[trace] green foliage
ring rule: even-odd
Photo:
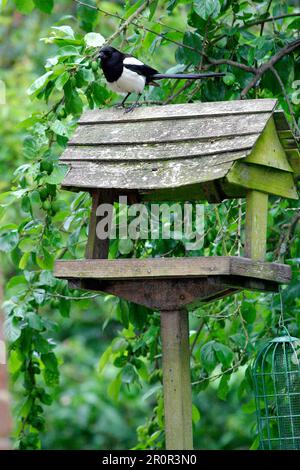
[[[56,258],[83,258],[91,200],[85,193],[69,194],[59,189],[66,170],[57,163],[84,109],[111,106],[117,97],[107,90],[96,60],[98,47],[114,33],[114,44],[163,70],[189,71],[213,69],[226,72],[224,79],[188,83],[163,81],[160,88],[150,88],[144,96],[147,102],[187,102],[237,99],[250,82],[258,67],[297,37],[298,19],[289,16],[263,24],[263,18],[294,13],[293,3],[283,5],[280,0],[252,2],[222,1],[217,0],[188,2],[184,0],[155,1],[132,19],[144,2],[126,2],[125,6],[111,2],[101,2],[102,11],[72,2],[15,0],[13,8],[7,5],[3,18],[13,30],[16,17],[14,5],[22,15],[20,33],[12,33],[13,46],[7,47],[5,21],[0,26],[3,39],[0,44],[4,81],[16,83],[14,92],[9,89],[10,108],[2,107],[1,154],[0,236],[0,250],[8,266],[5,311],[5,332],[10,345],[9,370],[17,399],[15,441],[20,449],[36,449],[41,447],[56,448],[100,448],[116,448],[120,445],[141,448],[160,448],[164,446],[160,329],[158,314],[110,296],[95,295],[69,289],[65,282],[55,279],[51,272]],[[192,377],[195,403],[193,417],[197,447],[232,448],[251,445],[253,418],[241,413],[241,402],[245,411],[253,412],[248,364],[262,340],[276,334],[280,303],[280,297],[248,292],[197,309],[191,313]],[[120,240],[110,245],[110,257],[182,256],[239,254],[243,240],[238,237],[243,228],[244,204],[240,201],[227,201],[218,206],[205,204],[206,220],[204,248],[196,252],[187,252],[184,240]],[[282,293],[291,335],[300,335],[299,287],[300,240],[299,233],[299,203],[272,199],[269,213],[268,260],[288,261],[293,266],[294,280]],[[281,106],[289,115],[294,130],[299,129],[300,109],[290,101],[294,93],[293,82],[299,71],[299,61],[296,50],[274,64],[280,80],[271,68],[247,92],[251,98],[278,97]],[[129,26],[124,30],[119,20],[129,19]],[[98,348],[100,324],[104,346]],[[227,424],[229,430],[220,438],[220,429]],[[138,444],[132,433],[137,426]],[[53,430],[61,429],[61,440]],[[85,0],[88,5],[95,6],[95,1]]]

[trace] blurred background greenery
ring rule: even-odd
[[[123,374],[122,385],[117,377],[121,366],[113,362],[124,350],[116,340],[123,341],[129,330],[120,319],[125,306],[111,296],[98,296],[94,299],[76,301],[71,298],[80,295],[80,291],[65,291],[65,299],[60,298],[54,287],[51,296],[42,305],[42,314],[48,323],[48,335],[57,345],[55,351],[59,361],[60,383],[55,387],[53,403],[44,409],[45,427],[41,434],[42,449],[118,449],[159,447],[163,444],[161,432],[162,424],[161,377],[158,369],[160,357],[150,366],[147,354],[140,354],[148,369],[143,375],[141,364],[133,363],[134,371],[138,370],[142,380]],[[193,359],[195,449],[243,449],[251,447],[255,438],[255,418],[251,387],[247,378],[249,362],[257,345],[266,337],[274,335],[280,306],[279,298],[249,292],[245,297],[237,296],[199,309],[191,315],[191,343],[196,339]],[[132,26],[116,39],[116,45],[133,52],[162,71],[179,65],[183,70],[199,66],[199,58],[178,46],[177,41],[199,47],[208,40],[208,50],[216,60],[225,57],[253,65],[261,64],[286,43],[299,37],[300,15],[299,2],[275,0],[245,2],[235,1],[193,2],[184,1],[171,0],[156,2],[152,20],[145,16],[142,24],[155,32]],[[17,187],[18,174],[15,170],[29,161],[22,145],[28,134],[24,120],[33,113],[41,113],[49,109],[42,100],[32,101],[26,91],[34,80],[44,73],[45,60],[57,53],[58,46],[39,40],[48,36],[51,26],[70,25],[80,35],[93,30],[108,38],[120,26],[120,20],[68,0],[54,1],[54,7],[48,15],[30,1],[0,2],[0,78],[6,85],[7,104],[0,106],[0,149],[1,193]],[[300,322],[299,277],[300,246],[299,237],[299,202],[270,199],[268,259],[287,260],[294,268],[294,281],[284,292],[284,306],[292,334],[299,335]],[[161,89],[149,91],[145,99],[152,101],[180,102],[199,100],[205,101],[237,99],[241,90],[249,81],[249,74],[224,64],[219,70],[228,72],[222,84],[207,83],[198,90],[193,85],[179,94],[182,84],[163,84]],[[235,202],[235,206],[221,205],[219,217],[214,208],[207,207],[208,223],[204,254],[224,254],[224,239],[226,250],[235,249],[237,228],[236,215],[243,207]],[[229,386],[225,393],[219,378],[208,384],[207,371],[201,362],[201,350],[206,343],[214,340],[227,344],[241,361],[228,377]],[[1,264],[6,283],[6,300],[18,294],[21,286],[14,279],[20,272],[20,256],[15,250],[8,256],[6,240],[0,237]],[[286,57],[276,66],[290,100],[294,92],[293,83],[299,76],[300,62],[297,50],[293,57]],[[283,109],[290,115],[290,109],[274,77],[266,74],[258,88],[250,91],[249,97],[277,97]],[[136,2],[112,2],[87,0],[87,4],[100,6],[105,11],[127,17],[135,10]],[[25,218],[24,207],[14,203],[1,211],[1,226],[18,223]],[[19,379],[11,381],[14,421],[17,426],[23,389]],[[149,344],[158,338],[159,315],[154,314],[146,327],[154,329]],[[99,373],[99,360],[112,344],[116,354],[112,359],[107,355],[108,364]],[[259,24],[244,29],[237,26],[263,18],[285,16],[281,19]],[[60,194],[61,210],[65,210],[75,196],[64,192]],[[151,256],[171,249],[160,240],[160,245],[148,247]],[[135,321],[135,340],[141,339],[147,344],[146,332]],[[214,4],[216,11],[199,16],[200,4]],[[300,106],[292,103],[294,120],[299,127]],[[185,255],[184,246],[171,246],[172,255]],[[249,336],[244,359],[238,342],[245,341]],[[110,94],[103,106],[109,105],[117,98]],[[82,255],[82,244],[70,256]],[[221,372],[221,365],[215,364],[215,375]],[[146,251],[144,246],[136,249],[141,256]],[[10,363],[10,375],[14,377],[14,364]],[[209,43],[223,35],[214,46]],[[137,310],[136,316],[146,314]],[[221,216],[221,228],[217,223]]]

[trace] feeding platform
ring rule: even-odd
[[[300,177],[300,159],[297,143],[283,113],[275,111],[276,99],[183,104],[139,108],[128,114],[116,109],[95,110],[84,113],[74,134],[61,158],[61,163],[68,165],[69,169],[62,184],[63,188],[74,191],[87,191],[93,196],[85,260],[60,260],[56,262],[55,276],[69,280],[71,286],[110,293],[161,312],[161,324],[166,440],[167,449],[192,449],[192,405],[189,360],[189,348],[188,309],[193,308],[200,302],[209,302],[248,289],[276,291],[279,285],[288,283],[291,277],[290,267],[283,264],[265,262],[268,206],[268,196],[298,199],[295,181]],[[99,204],[118,201],[119,196],[127,196],[129,204],[145,201],[156,202],[168,201],[172,202],[205,200],[214,203],[237,197],[246,199],[245,241],[243,257],[226,256],[141,259],[108,259],[109,241],[97,239],[96,228],[100,218],[97,214]]]

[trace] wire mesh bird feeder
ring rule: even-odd
[[[261,350],[256,359],[253,368],[253,376],[255,388],[256,411],[257,415],[258,431],[260,443],[260,449],[265,450],[300,450],[300,366],[299,362],[300,348],[300,339],[293,337],[288,334],[276,338],[268,342],[266,346]]]

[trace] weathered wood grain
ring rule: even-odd
[[[269,280],[277,282],[286,282],[290,280],[290,267],[288,266],[275,263],[265,263],[245,258],[233,257],[191,257],[187,258],[163,258],[104,260],[60,260],[56,262],[55,269],[55,277],[70,279],[75,278],[85,279],[88,278],[107,280],[143,279],[188,278],[207,276],[228,275],[243,276]]]
[[[227,174],[232,165],[231,161],[217,166],[204,166],[200,159],[181,159],[177,161],[135,162],[121,162],[116,165],[114,162],[105,162],[97,163],[76,161],[72,162],[71,167],[63,182],[63,187],[92,188],[140,189],[141,190],[148,189],[178,187],[210,180],[221,178]]]
[[[284,112],[281,110],[275,110],[273,114],[274,120],[276,124],[277,131],[288,130],[290,129],[290,127]]]
[[[256,260],[264,260],[266,252],[267,219],[268,215],[268,194],[253,190],[247,191],[246,204],[246,214],[245,237],[245,244],[244,253],[246,257]]]
[[[214,138],[223,136],[246,135],[250,133],[261,133],[272,113],[262,113],[260,114],[251,114],[208,117],[202,119],[198,118],[193,118],[181,120],[165,120],[159,124],[155,121],[135,123],[128,122],[115,124],[115,123],[108,124],[84,125],[78,126],[73,136],[70,141],[70,145],[97,145],[102,144],[106,145],[167,142],[175,142],[203,138]]]
[[[272,281],[279,283],[286,283],[290,282],[292,276],[291,267],[284,264],[264,262],[257,260],[253,260],[248,258],[240,257],[230,257],[230,271],[233,276],[243,276],[250,277],[256,279]]]
[[[163,373],[164,406],[165,424],[166,450],[193,450],[192,405],[192,397],[190,363],[189,328],[189,323],[188,312],[176,310],[161,312],[162,363]]]
[[[280,171],[272,168],[251,164],[236,162],[226,176],[227,183],[250,189],[256,190],[267,193],[293,199],[298,199],[298,195],[292,174],[285,171]]]
[[[232,294],[239,291],[250,282],[252,286],[253,279],[243,277],[235,278],[234,283],[234,288],[230,287],[230,281],[232,276],[210,276],[210,277],[167,279],[149,279],[145,280],[141,279],[121,280],[101,280],[88,278],[80,279],[72,279],[68,281],[71,288],[105,292],[119,297],[131,302],[143,305],[154,311],[169,310],[175,310],[179,308],[183,308],[194,309],[202,303],[206,303]],[[267,281],[260,281],[256,280],[261,284],[259,286],[263,291]]]
[[[118,194],[114,191],[110,189],[107,190],[99,191],[97,190],[92,192],[92,203],[88,235],[88,239],[85,256],[87,259],[108,258],[109,246],[109,238],[102,240],[98,239],[96,234],[96,230],[97,224],[102,219],[95,214],[99,205],[104,203],[113,205],[118,198]]]
[[[122,145],[77,146],[71,145],[65,150],[60,159],[63,162],[72,162],[72,160],[93,161],[103,161],[107,160],[111,161],[134,160],[158,160],[199,157],[209,155],[215,156],[213,160],[223,159],[218,153],[229,153],[233,151],[248,150],[252,148],[260,134],[256,133],[242,136],[236,136],[220,138],[212,138],[205,140],[202,139],[175,143],[165,143]]]
[[[142,120],[146,120],[181,119],[188,118],[192,116],[202,116],[200,117],[233,114],[255,113],[266,112],[272,112],[277,104],[277,100],[273,99],[257,99],[253,100],[233,101],[199,103],[179,104],[175,104],[160,106],[152,106],[150,107],[144,106],[137,109],[132,113],[124,113],[124,110],[114,108],[90,110],[85,112],[80,119],[80,124],[108,122],[134,122]]]

